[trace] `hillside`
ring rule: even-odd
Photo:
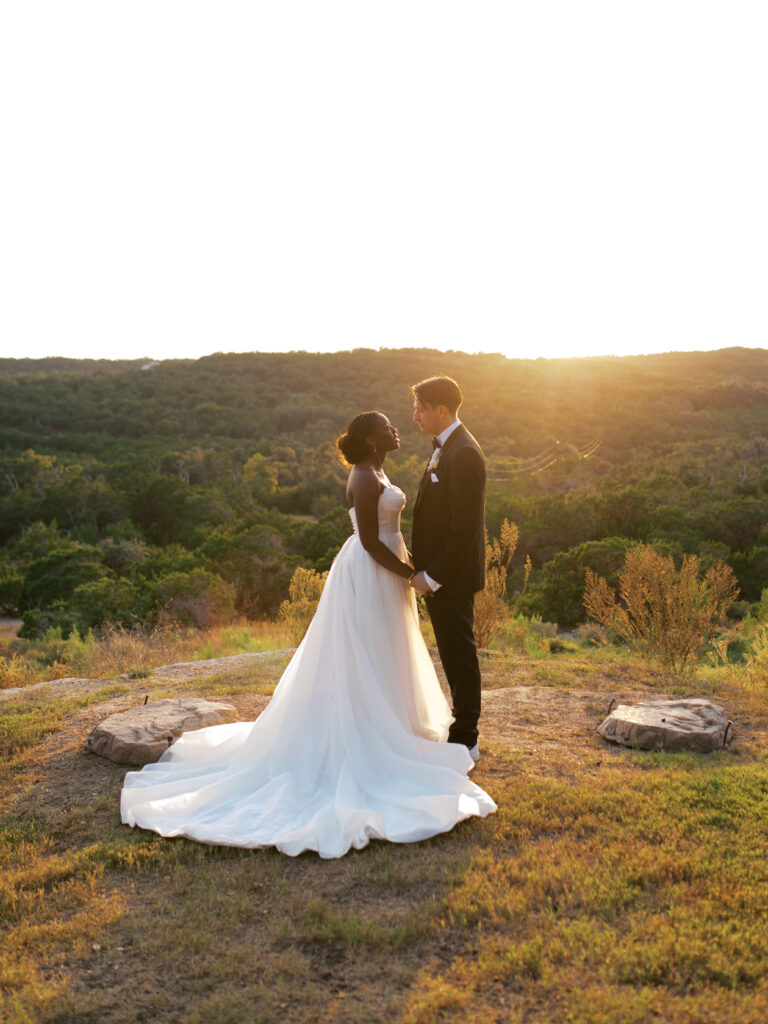
[[[614,575],[629,542],[649,541],[678,557],[695,552],[705,565],[721,557],[734,567],[746,601],[758,601],[768,573],[768,352],[735,348],[715,352],[565,360],[511,360],[501,356],[420,350],[367,350],[330,354],[219,354],[193,361],[0,360],[0,613],[23,615],[28,636],[53,625],[84,629],[107,621],[156,621],[163,608],[199,624],[234,614],[274,612],[296,564],[325,569],[349,528],[342,502],[344,472],[334,457],[333,439],[358,410],[379,407],[401,428],[402,450],[387,467],[393,479],[413,495],[427,452],[425,440],[411,424],[410,383],[436,372],[457,377],[466,393],[462,414],[489,458],[488,527],[493,535],[505,516],[518,522],[521,534],[515,569],[529,553],[534,569],[525,609],[570,626],[583,618],[580,600],[585,565]]]

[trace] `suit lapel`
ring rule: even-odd
[[[450,449],[458,436],[466,434],[466,429],[462,423],[452,432],[441,447],[441,462],[446,451]],[[426,468],[419,484],[416,501],[414,505],[414,515],[418,508],[428,485],[429,479],[429,470]],[[438,464],[437,470],[439,473],[440,464]]]
[[[419,483],[416,500],[414,506],[414,515],[419,506],[426,487],[429,476],[429,472],[426,468]]]

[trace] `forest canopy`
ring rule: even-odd
[[[722,558],[734,569],[744,602],[757,602],[768,581],[768,352],[733,348],[716,352],[562,360],[513,360],[497,355],[419,350],[360,350],[331,354],[218,354],[193,361],[0,360],[0,614],[20,614],[28,637],[53,626],[83,630],[106,623],[157,622],[166,617],[202,626],[231,616],[275,614],[296,566],[325,570],[350,530],[343,499],[345,472],[335,453],[334,439],[358,411],[384,411],[400,429],[402,448],[386,466],[412,502],[430,444],[411,423],[411,383],[440,372],[457,378],[466,396],[460,415],[481,443],[489,460],[488,530],[495,537],[505,517],[518,525],[520,536],[513,571],[529,556],[534,567],[523,604],[527,612],[570,627],[584,619],[583,588],[587,568],[614,582],[630,546],[646,542],[681,564],[684,554],[697,554],[703,569]]]

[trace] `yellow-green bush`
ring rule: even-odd
[[[726,615],[729,606],[738,594],[738,587],[732,568],[718,561],[701,578],[697,556],[685,555],[679,572],[675,568],[673,559],[648,546],[638,545],[627,552],[619,583],[619,599],[604,578],[587,569],[584,602],[588,617],[611,631],[614,636],[649,660],[657,662],[670,671],[681,674],[691,670],[699,658],[715,645],[718,630]]]
[[[320,598],[328,573],[321,573],[299,567],[295,570],[289,586],[289,598],[280,605],[278,618],[287,625],[295,645],[300,642],[313,616]]]

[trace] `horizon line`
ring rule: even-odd
[[[84,363],[139,363],[157,365],[168,362],[196,362],[216,357],[255,356],[330,356],[359,353],[434,353],[444,356],[479,357],[500,358],[510,362],[565,362],[591,360],[614,360],[643,359],[670,356],[697,356],[738,351],[768,352],[768,347],[744,345],[729,345],[714,349],[670,349],[662,352],[606,353],[566,356],[514,356],[496,351],[482,351],[469,352],[462,349],[441,349],[429,347],[391,347],[387,346],[344,348],[332,351],[321,351],[305,349],[292,349],[284,351],[261,350],[257,349],[237,351],[216,350],[202,355],[157,357],[150,355],[115,357],[74,356],[62,354],[50,354],[43,356],[0,356],[0,362],[26,363],[59,360]]]

